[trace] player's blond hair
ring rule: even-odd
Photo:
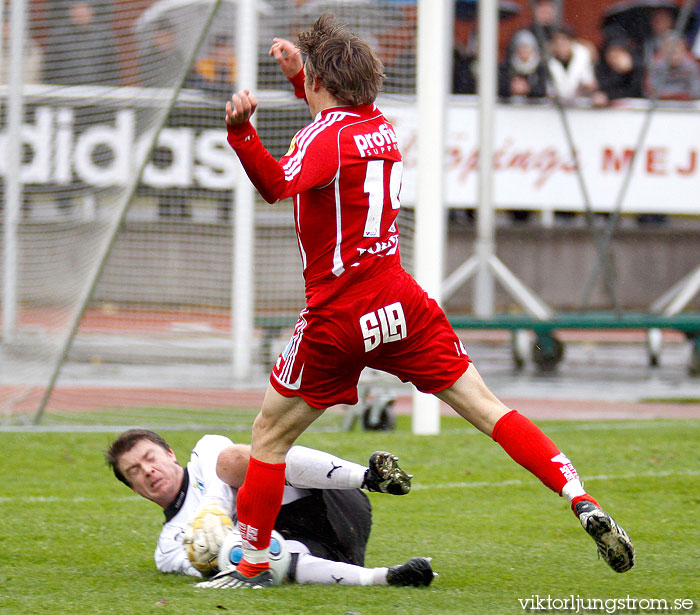
[[[329,93],[342,104],[354,106],[373,103],[380,91],[384,75],[382,62],[368,43],[336,21],[335,16],[326,12],[315,22],[311,28],[299,35],[297,45],[305,57],[305,71],[308,78],[320,81]]]

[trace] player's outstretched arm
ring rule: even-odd
[[[227,129],[227,140],[236,153],[247,175],[262,197],[269,203],[275,203],[283,196],[288,183],[281,165],[265,148],[260,141],[254,127],[249,121],[257,107],[257,99],[246,89],[238,92],[226,103],[225,112],[225,121]]]
[[[275,38],[269,53],[278,63],[283,73],[294,87],[294,93],[297,98],[306,100],[304,66],[300,50],[292,43],[285,39],[279,38]]]
[[[274,38],[273,43],[268,54],[277,61],[284,75],[290,80],[302,70],[303,64],[301,53],[298,47],[288,40],[281,38]]]

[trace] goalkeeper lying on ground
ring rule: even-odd
[[[395,456],[384,452],[373,453],[368,468],[316,450],[295,445],[287,455],[286,482],[283,504],[275,526],[291,556],[285,580],[303,584],[380,585],[415,586],[429,585],[434,577],[429,558],[414,558],[402,565],[390,567],[364,568],[364,557],[371,526],[371,504],[361,489],[401,495],[410,491],[410,476],[399,467]],[[230,561],[228,552],[217,561],[221,547],[231,548],[234,530],[229,518],[235,517],[237,491],[244,481],[250,454],[249,445],[236,444],[222,435],[206,435],[197,442],[186,468],[180,466],[173,451],[164,439],[153,431],[134,429],[122,433],[104,454],[116,477],[139,495],[154,502],[163,508],[166,520],[157,543],[155,559],[158,570],[202,577],[217,572],[217,563]],[[217,584],[217,576],[202,586],[215,587],[224,586],[231,577],[223,576]]]

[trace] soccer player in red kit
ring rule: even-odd
[[[297,438],[328,406],[357,403],[357,382],[364,366],[384,370],[414,384],[419,390],[436,395],[482,432],[494,439],[514,459],[555,492],[567,498],[584,528],[595,540],[600,554],[615,571],[624,572],[633,566],[634,547],[623,529],[586,493],[571,462],[535,424],[497,399],[484,383],[439,306],[400,265],[397,219],[403,162],[393,128],[374,104],[383,78],[383,66],[369,45],[325,14],[296,43],[276,38],[270,52],[293,84],[297,95],[306,99],[314,121],[296,134],[286,155],[279,162],[264,148],[249,120],[258,102],[248,90],[238,91],[226,105],[228,139],[253,184],[269,203],[292,197],[298,245],[303,265],[307,307],[302,311],[290,341],[274,366],[263,404],[253,426],[251,458],[244,485],[239,491],[237,509],[244,546],[244,558],[236,570],[228,573],[237,581],[228,586],[265,587],[271,584],[267,561],[270,535],[283,495],[286,453]]]

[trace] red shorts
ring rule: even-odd
[[[269,380],[277,392],[288,397],[300,396],[312,407],[323,409],[336,404],[354,404],[358,402],[357,386],[362,368],[369,367],[387,372],[415,385],[417,389],[426,393],[436,393],[449,387],[467,370],[470,360],[461,342],[453,330],[441,308],[425,292],[409,274],[398,265],[372,279],[361,282],[331,301],[319,307],[308,307],[302,311],[289,344],[278,358]]]

